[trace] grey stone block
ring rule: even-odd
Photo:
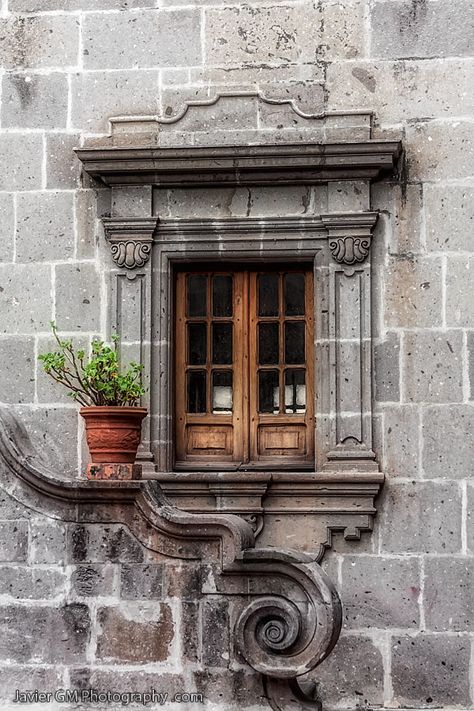
[[[13,260],[14,246],[14,219],[13,196],[12,194],[4,193],[0,193],[0,242],[1,246],[0,253],[0,262],[10,262]]]
[[[72,149],[80,145],[80,136],[76,133],[71,134],[67,133],[48,133],[46,135],[46,187],[49,189],[72,189],[78,186],[80,177],[81,168],[80,163]]]
[[[474,281],[474,254],[471,258],[450,256],[447,261],[446,282],[446,322],[448,327],[463,327],[474,328],[474,312],[472,294],[472,288]]]
[[[30,523],[30,535],[29,558],[30,562],[34,564],[52,564],[61,565],[65,563],[66,559],[66,525],[61,521],[43,518],[45,519],[32,519]]]
[[[451,483],[413,482],[411,483],[399,483],[391,482],[389,486],[385,485],[380,503],[381,550],[394,553],[452,553],[459,552],[461,548],[461,497],[459,489]]]
[[[92,13],[85,16],[83,31],[84,65],[86,69],[122,69],[138,67],[144,68],[159,66],[183,66],[201,64],[201,16],[199,11],[183,9],[174,11],[161,12],[156,9],[139,13]],[[114,36],[114,42],[104,42],[104,37]]]
[[[467,482],[467,509],[466,518],[467,540],[467,547],[470,553],[474,553],[474,486],[471,482]]]
[[[418,628],[420,615],[418,602],[421,588],[419,560],[414,558],[404,559],[391,557],[369,556],[356,556],[346,556],[342,563],[342,596],[345,626],[349,628]]]
[[[58,129],[66,126],[67,118],[68,92],[68,83],[66,75],[58,73],[45,75],[24,74],[16,75],[4,75],[2,85],[2,109],[1,114],[2,126],[12,128],[35,128]]]
[[[152,186],[145,186],[127,187],[123,186],[118,188],[112,188],[112,212],[113,216],[132,217],[148,217],[152,214],[153,190]]]
[[[400,397],[400,346],[399,335],[396,333],[387,333],[385,340],[375,345],[374,350],[375,393],[375,399],[380,402],[385,401],[398,401]]]
[[[457,180],[472,177],[474,166],[474,160],[470,149],[472,126],[469,121],[455,120],[449,122],[430,122],[408,125],[406,131],[405,149],[406,153],[406,165],[410,182],[443,181],[452,178]]]
[[[420,476],[419,465],[419,453],[421,445],[420,440],[419,410],[417,406],[407,405],[383,407],[383,430],[380,443],[383,452],[382,463],[382,469],[386,475],[399,477],[416,478]],[[375,451],[379,451],[377,445]]]
[[[29,666],[15,665],[8,665],[4,666],[0,666],[0,698],[1,700],[12,704],[16,689],[23,691],[37,689],[41,692],[46,692],[52,689],[60,689],[63,682],[63,673],[62,669],[55,669],[51,667],[43,668],[33,665]]]
[[[28,549],[28,522],[19,520],[8,521],[0,522],[0,562],[22,562],[26,561]]]
[[[474,99],[470,90],[473,81],[474,63],[468,59],[432,60],[418,60],[412,59],[393,62],[381,61],[334,62],[329,65],[327,71],[328,110],[356,110],[362,107],[369,107],[376,112],[377,119],[382,124],[392,124],[419,119],[471,115],[474,108]],[[437,92],[431,91],[436,84]]]
[[[43,193],[31,193],[19,194],[17,200],[17,223],[16,238],[17,260],[21,262],[34,262],[64,260],[72,258],[74,254],[74,217],[73,194],[69,192],[52,192],[48,191]]]
[[[470,400],[474,400],[474,332],[468,332],[467,337],[468,359],[468,368],[470,388]]]
[[[22,403],[33,402],[35,393],[34,362],[34,339],[26,337],[14,337],[10,338],[0,338],[0,399],[4,402]]]
[[[0,333],[32,333],[48,330],[52,315],[51,288],[51,267],[44,265],[36,265],[33,271],[30,265],[0,265]],[[41,299],[37,298],[40,293]]]
[[[322,17],[322,46],[320,50],[325,59],[333,60],[341,58],[351,60],[364,55],[364,39],[366,35],[366,21],[365,17],[366,7],[364,0],[339,0],[321,3]]]
[[[442,322],[441,296],[442,292],[441,271],[441,259],[437,257],[432,258],[410,255],[390,258],[385,273],[385,323],[388,328],[410,326],[426,327],[441,326]]]
[[[428,629],[436,632],[445,631],[452,631],[465,632],[474,630],[474,597],[473,593],[474,579],[474,558],[464,557],[454,559],[428,557],[425,562],[424,604],[426,625]]]
[[[97,528],[97,526],[84,524],[77,524],[70,527],[68,531],[68,553],[70,561],[74,563],[117,562],[125,563],[130,562],[142,562],[144,557],[143,551],[137,540],[122,526],[113,524]]]
[[[58,327],[65,331],[81,331],[98,332],[100,328],[100,304],[101,278],[94,264],[77,262],[73,264],[65,264],[56,266],[56,290],[55,294],[56,304],[56,319]]]
[[[0,521],[16,519],[27,519],[31,517],[32,511],[24,505],[11,496],[0,486]]]
[[[370,209],[370,193],[369,184],[361,181],[335,181],[329,183],[327,187],[328,207],[328,212],[339,212],[364,211]]]
[[[48,600],[65,594],[66,590],[66,576],[64,571],[60,568],[29,568],[24,566],[8,565],[0,565],[0,594],[14,598],[16,600]]]
[[[114,10],[127,10],[151,7],[155,7],[156,0],[9,0],[9,8],[10,12],[43,12],[59,10],[63,12],[79,10],[83,11]]]
[[[88,564],[84,565],[78,565],[74,567],[71,573],[71,589],[74,594],[80,597],[89,597],[112,596],[115,591],[116,565],[103,564]]]
[[[273,65],[295,63],[314,62],[317,56],[318,46],[322,41],[321,22],[322,16],[320,10],[310,5],[302,6],[273,7],[271,12],[266,8],[245,6],[225,8],[211,8],[206,12],[205,39],[206,54],[205,59],[207,64],[220,66],[228,64],[235,65],[257,65],[268,62],[270,57]]]
[[[220,667],[225,668],[229,666],[230,650],[229,612],[227,600],[210,598],[204,600],[202,608],[202,662],[205,667]]]
[[[43,143],[42,138],[39,134],[11,133],[0,135],[0,190],[32,190],[42,188]]]
[[[0,659],[20,663],[26,663],[40,659],[43,664],[85,663],[87,646],[90,634],[90,615],[88,607],[82,604],[72,603],[58,608],[34,606],[17,606],[13,605],[0,607]]]
[[[85,73],[77,74],[72,77],[72,97],[71,120],[73,126],[88,132],[108,132],[108,117],[120,115],[150,115],[156,114],[159,72],[155,70],[122,72],[118,71]]]
[[[474,472],[474,440],[473,436],[474,428],[474,408],[469,405],[449,405],[426,408],[423,412],[423,469],[425,478],[441,478],[454,479],[465,478]]]
[[[467,251],[474,252],[474,189],[470,186],[462,186],[432,185],[428,184],[423,187],[423,196],[426,224],[426,243],[429,250],[445,252],[454,251]]]
[[[469,676],[470,645],[467,638],[444,635],[422,635],[396,637],[392,639],[392,680],[395,702],[401,706],[424,708],[433,708],[447,706],[462,706],[470,707]]]
[[[404,400],[410,402],[426,402],[430,403],[463,402],[462,367],[462,335],[459,331],[433,332],[424,332],[407,332],[404,337],[404,345],[402,351],[402,365],[404,388]]]
[[[384,674],[382,656],[380,652],[368,637],[361,635],[355,636],[341,636],[335,648],[329,657],[314,671],[314,679],[316,683],[319,697],[323,703],[324,708],[365,708],[383,705],[383,680]]]
[[[161,599],[163,592],[163,566],[159,564],[129,564],[121,566],[120,589],[120,596],[124,599],[134,600],[143,599]]]
[[[76,190],[75,197],[76,233],[77,234],[76,255],[78,259],[90,259],[95,257],[96,253],[96,247],[99,236],[100,226],[97,221],[98,215],[98,200],[97,193],[92,190]]]
[[[18,68],[59,68],[77,66],[79,42],[79,25],[75,16],[59,15],[12,16],[0,18],[0,32],[3,38],[0,50],[0,62],[7,71]]]
[[[472,16],[472,7],[469,0],[453,0],[449,5],[431,0],[424,0],[415,4],[407,0],[401,2],[390,0],[374,3],[371,14],[371,56],[385,58],[471,56],[471,39],[474,28]]]

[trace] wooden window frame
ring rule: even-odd
[[[175,469],[228,469],[246,471],[256,469],[314,469],[314,288],[312,267],[306,264],[288,266],[280,264],[266,265],[203,265],[191,263],[176,270],[174,303],[175,317],[174,419],[175,425]],[[215,318],[210,314],[211,292],[211,275],[233,274],[233,316],[217,319],[233,323],[233,361],[231,366],[212,366],[209,362],[211,323]],[[211,374],[213,370],[231,370],[233,374],[233,391],[234,401],[232,414],[214,414],[210,412]],[[279,274],[279,317],[258,316],[257,277],[267,272]],[[285,372],[293,369],[304,370],[307,397],[305,413],[288,413],[284,411]],[[279,371],[280,413],[259,413],[258,398],[258,372],[265,370]],[[259,323],[279,322],[279,365],[259,365],[257,336]],[[298,316],[284,315],[283,274],[305,273],[304,314]],[[305,356],[303,365],[292,365],[284,362],[284,324],[290,322],[305,323]],[[186,315],[186,279],[191,275],[207,275],[207,316],[194,317]],[[208,357],[205,365],[189,365],[187,355],[187,325],[194,322],[207,323]],[[187,371],[207,372],[206,382],[207,400],[206,413],[188,413],[186,403]]]

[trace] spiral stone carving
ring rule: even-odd
[[[151,251],[151,243],[142,241],[130,241],[125,241],[115,242],[111,244],[111,254],[116,264],[121,268],[133,269],[144,266],[150,257]]]
[[[351,265],[358,263],[362,263],[368,255],[370,247],[370,239],[348,236],[346,237],[334,238],[330,240],[329,245],[333,257],[336,262]]]

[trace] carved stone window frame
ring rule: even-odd
[[[331,544],[332,531],[343,531],[345,538],[359,538],[361,531],[372,529],[374,499],[383,481],[372,445],[371,261],[370,249],[377,213],[369,211],[335,212],[313,216],[209,219],[160,218],[154,214],[151,199],[149,217],[111,218],[103,220],[115,267],[112,271],[112,324],[120,333],[133,332],[130,345],[152,376],[148,402],[150,411],[140,455],[145,477],[157,479],[174,502],[190,511],[218,510],[240,514],[253,522],[256,532],[262,531],[262,544],[278,542],[282,535],[276,523],[288,514],[302,514],[301,525],[309,514],[315,531],[307,546],[324,548]],[[260,261],[313,262],[315,281],[315,437],[315,472],[173,472],[173,265],[214,260],[254,264]],[[369,182],[393,171],[401,151],[400,142],[373,140],[366,133],[360,141],[277,145],[158,147],[150,140],[150,132],[157,119],[136,119],[141,128],[129,139],[120,132],[116,141],[77,150],[87,172],[109,187],[191,188],[199,184],[208,187],[313,184],[347,180]],[[134,120],[116,119],[121,127],[125,121],[129,132]]]

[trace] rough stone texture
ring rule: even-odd
[[[153,191],[154,214],[162,217],[299,215],[349,209],[381,211],[373,245],[375,450],[387,480],[374,533],[350,542],[337,533],[326,566],[344,598],[346,631],[333,653],[314,674],[327,711],[375,707],[473,709],[474,670],[469,668],[473,623],[472,572],[474,545],[473,431],[474,427],[473,192],[472,134],[474,66],[471,0],[296,0],[254,0],[250,3],[204,0],[4,0],[0,5],[0,61],[3,69],[0,120],[0,401],[9,402],[55,471],[72,479],[85,464],[82,428],[70,399],[43,374],[34,357],[51,346],[49,322],[52,318],[86,348],[94,334],[106,335],[110,256],[97,217],[114,214],[148,216],[152,198],[141,189],[111,192],[83,176],[72,150],[93,134],[109,133],[109,117],[127,114],[177,116],[188,100],[214,97],[218,91],[261,88],[268,97],[293,100],[307,113],[374,109],[374,137],[404,136],[405,160],[399,181],[364,185],[278,188]],[[195,561],[157,560],[113,516],[109,525],[66,523],[42,516],[0,489],[0,592],[5,619],[0,634],[0,697],[8,709],[13,687],[148,690],[157,683],[171,694],[192,688],[205,693],[210,711],[268,709],[259,677],[234,666],[225,608],[218,594],[203,600],[202,587],[213,581],[210,568]],[[188,140],[201,143],[298,140],[314,140],[296,113],[289,128],[287,108],[275,105],[258,110],[253,101],[225,102],[187,117]],[[175,125],[161,127],[162,144],[185,140]]]

